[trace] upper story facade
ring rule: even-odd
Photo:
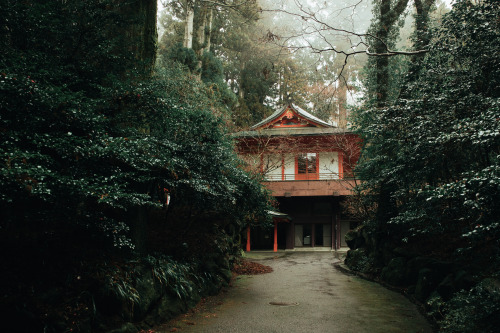
[[[334,196],[349,195],[352,188],[355,184],[353,169],[359,157],[360,151],[360,140],[358,136],[346,130],[334,127],[293,104],[289,104],[262,121],[251,127],[249,131],[237,133],[235,137],[238,154],[247,162],[250,167],[262,173],[265,179],[265,184],[272,192],[275,197],[310,196]]]

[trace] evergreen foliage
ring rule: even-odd
[[[499,63],[495,56],[498,51],[499,31],[493,23],[497,8],[489,2],[476,6],[469,6],[466,1],[459,3],[445,19],[442,28],[437,30],[429,53],[422,64],[418,79],[408,82],[404,98],[400,98],[390,107],[369,110],[358,113],[357,123],[367,142],[364,161],[357,170],[366,181],[363,186],[372,189],[373,199],[386,185],[390,192],[390,212],[377,222],[405,226],[404,236],[409,237],[421,234],[451,231],[469,237],[489,226],[490,234],[496,230],[497,206],[492,204],[498,199],[497,174],[499,146],[499,128],[497,119],[499,115]]]
[[[193,49],[183,47],[182,44],[177,44],[176,46],[170,49],[168,54],[168,58],[176,62],[178,62],[187,67],[189,70],[194,71],[197,69],[198,63],[198,59]]]
[[[255,176],[243,172],[233,148],[224,117],[228,111],[221,94],[214,94],[214,89],[173,63],[150,76],[145,75],[141,61],[150,61],[130,52],[128,28],[135,29],[134,21],[121,16],[128,1],[34,1],[5,1],[1,8],[0,39],[1,46],[0,69],[0,209],[1,249],[4,257],[2,283],[2,294],[14,295],[1,301],[0,308],[8,310],[14,320],[20,321],[17,309],[23,308],[41,318],[37,326],[54,319],[42,319],[46,299],[38,298],[50,288],[67,288],[67,296],[80,300],[82,290],[95,292],[94,280],[113,277],[109,274],[95,274],[103,258],[113,254],[118,261],[140,253],[162,253],[176,256],[172,260],[195,262],[212,255],[224,258],[238,252],[238,234],[248,223],[257,224],[267,220],[270,198]],[[187,66],[197,63],[195,55],[178,48]],[[135,291],[122,283],[122,291],[132,301],[136,301]],[[201,265],[193,264],[196,269],[205,270]],[[32,326],[24,331],[35,331]]]
[[[211,97],[208,90],[201,82],[197,83],[175,66],[147,81],[136,80],[134,75],[117,80],[112,75],[102,76],[105,71],[95,71],[94,64],[101,62],[117,63],[122,59],[112,51],[102,54],[92,54],[99,45],[76,50],[81,53],[88,52],[79,59],[68,59],[64,49],[54,50],[64,42],[69,44],[72,38],[63,34],[62,26],[54,26],[38,17],[48,11],[58,18],[61,25],[67,25],[73,20],[66,12],[72,5],[48,8],[24,9],[20,3],[18,13],[29,13],[28,22],[42,22],[51,33],[43,32],[26,48],[16,47],[15,42],[23,39],[14,28],[10,30],[8,38],[13,41],[2,60],[2,154],[5,160],[2,169],[2,200],[7,221],[16,221],[14,205],[30,207],[25,213],[48,209],[64,219],[74,220],[75,212],[85,225],[108,219],[100,206],[125,210],[134,206],[163,206],[157,202],[161,197],[156,192],[159,187],[181,192],[189,191],[200,197],[202,207],[222,207],[226,210],[238,194],[238,183],[250,179],[241,173],[222,119],[212,115],[225,106]],[[105,40],[90,35],[82,44]],[[11,19],[15,24],[26,18],[19,16]],[[53,36],[56,32],[61,34],[59,40]],[[93,77],[94,71],[102,77]],[[225,196],[229,201],[220,200]]]
[[[408,65],[408,59],[400,57],[376,57],[368,57],[367,63],[364,70],[366,94],[365,99],[369,100],[369,104],[383,103],[392,103],[398,97]],[[384,53],[388,49],[394,49],[398,41],[399,33],[405,22],[405,15],[398,15],[394,13],[395,9],[390,6],[387,9],[387,3],[392,3],[392,7],[397,6],[393,2],[384,0],[379,2],[375,1],[373,9],[373,19],[367,33],[378,38],[368,38],[370,52]]]
[[[201,61],[202,61],[201,76],[202,81],[211,86],[214,91],[217,95],[220,100],[231,109],[237,102],[236,95],[232,92],[226,83],[224,79],[224,75],[222,62],[210,52],[204,52]]]
[[[464,269],[475,272],[476,282],[486,277],[498,278],[500,245],[500,173],[500,84],[500,62],[498,57],[500,42],[500,30],[498,24],[500,9],[496,1],[487,0],[474,4],[469,0],[456,2],[451,12],[444,16],[442,25],[432,30],[429,51],[424,58],[412,63],[413,70],[405,79],[401,91],[396,91],[384,106],[378,104],[356,112],[355,121],[359,132],[364,138],[365,148],[356,174],[364,181],[358,188],[363,194],[366,215],[365,230],[387,248],[404,248],[420,255],[431,256],[456,262]],[[465,291],[445,306],[443,324],[449,332],[473,331],[469,327],[483,327],[481,313],[475,317],[468,314],[467,330],[459,329],[467,320],[458,320],[459,314],[467,312],[467,304],[459,305],[467,295]],[[487,294],[479,287],[471,291],[474,303],[483,304],[483,296],[498,297],[498,291],[490,290]],[[374,253],[380,265],[384,260],[382,252]],[[499,310],[493,308],[485,317]]]
[[[446,303],[439,297],[431,299],[430,303],[436,310],[432,315],[439,319],[442,332],[451,333],[463,333],[484,332],[490,333],[497,332],[500,322],[500,291],[494,281],[486,279],[470,290],[469,291],[463,290],[455,294],[453,298]],[[444,318],[442,316],[443,312],[446,314]]]

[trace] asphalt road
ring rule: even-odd
[[[432,332],[431,326],[420,314],[415,306],[403,296],[379,285],[342,272],[336,269],[333,264],[338,261],[331,252],[290,252],[282,256],[269,259],[253,260],[274,268],[273,273],[251,276],[240,276],[234,281],[233,286],[212,305],[193,314],[180,317],[156,332],[256,332],[281,332],[285,333],[304,332],[380,333],[403,332]]]

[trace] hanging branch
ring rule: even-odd
[[[428,53],[428,49],[422,49],[411,51],[407,51],[391,50],[384,39],[376,35],[369,33],[358,33],[354,31],[332,26],[317,17],[317,14],[309,10],[301,4],[298,0],[294,0],[295,5],[297,6],[300,12],[296,13],[283,9],[262,9],[262,12],[268,12],[283,13],[302,20],[303,21],[313,23],[302,30],[299,34],[291,35],[286,37],[276,35],[270,32],[266,35],[273,37],[272,41],[280,40],[283,41],[280,46],[295,50],[309,48],[313,53],[334,52],[348,57],[360,54],[364,54],[375,57],[386,57],[398,55],[406,55],[410,56]],[[285,46],[290,40],[314,35],[318,36],[329,46],[325,48],[319,48],[312,45],[310,41],[306,40],[307,46]],[[337,33],[351,41],[351,47],[352,51],[339,50],[329,42],[325,33]],[[396,20],[400,14],[406,7],[408,0],[400,0],[391,11],[389,19],[392,22]],[[368,39],[372,39],[384,46],[386,52],[370,52]],[[362,1],[362,0],[352,5],[339,10],[339,15],[343,10],[351,9],[353,12]],[[354,36],[358,41],[357,43],[350,40]],[[365,47],[365,50],[354,50],[360,47]],[[314,28],[314,23],[320,26]]]

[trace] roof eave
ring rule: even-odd
[[[256,124],[250,127],[250,130],[257,130],[261,128],[265,125],[270,123],[279,117],[289,107],[295,111],[298,115],[304,118],[315,125],[319,127],[330,128],[335,128],[335,127],[320,119],[310,114],[306,111],[296,105],[292,103],[284,106],[280,109],[276,111],[268,117]]]

